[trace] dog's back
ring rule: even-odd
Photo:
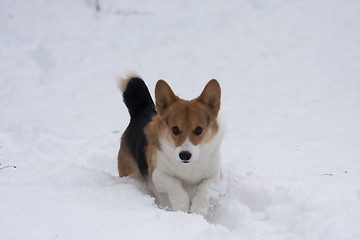
[[[118,168],[120,176],[140,176],[138,175],[146,176],[147,174],[148,166],[145,154],[145,150],[147,142],[143,129],[157,113],[155,109],[155,106],[148,89],[143,80],[137,76],[133,76],[120,81],[119,86],[123,92],[123,100],[128,109],[130,116],[130,122],[122,136],[121,145],[118,156]]]

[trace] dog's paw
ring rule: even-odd
[[[193,213],[205,216],[207,215],[209,208],[209,199],[208,199],[205,197],[196,197],[192,200],[190,208],[190,213]]]
[[[172,207],[173,210],[176,211],[182,211],[186,212],[189,210],[190,204],[190,200],[188,196],[185,191],[180,194],[178,191],[178,193],[171,196],[169,195],[170,200]]]

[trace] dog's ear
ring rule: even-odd
[[[159,80],[156,85],[155,89],[156,109],[158,113],[160,116],[163,115],[167,108],[178,99],[176,95],[173,92],[169,85],[163,80]]]
[[[207,83],[207,84],[201,94],[197,99],[200,102],[206,105],[211,111],[214,117],[216,117],[220,109],[221,88],[217,80],[213,79]]]

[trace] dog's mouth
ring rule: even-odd
[[[188,160],[182,160],[181,162],[185,164],[187,164],[191,162]]]

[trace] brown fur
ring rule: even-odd
[[[158,135],[158,130],[157,132],[159,120],[158,122],[158,117],[154,117],[152,121],[145,127],[144,132],[145,130],[145,135],[148,141],[148,144],[146,150],[146,157],[148,165],[148,181],[152,182],[152,174],[155,169],[157,165],[156,156],[156,152],[159,148],[160,150],[160,145]]]
[[[195,145],[207,142],[207,140],[211,139],[210,132],[216,132],[218,128],[216,121],[215,121],[220,108],[220,102],[221,92],[220,87],[217,81],[213,79],[208,83],[199,97],[190,101],[187,101],[177,97],[165,81],[159,80],[155,88],[156,104],[156,108],[159,114],[158,117],[161,122],[157,131],[164,132],[162,137],[169,138],[167,142],[174,142],[176,147],[180,146],[189,135],[190,141]],[[194,135],[193,132],[197,127],[201,127],[203,129],[203,133],[198,136]],[[180,131],[179,135],[176,136],[170,132],[174,126],[178,127]]]
[[[141,176],[136,162],[134,158],[130,152],[126,139],[122,137],[120,149],[118,155],[118,166],[119,176],[122,177],[128,176],[135,177]]]

